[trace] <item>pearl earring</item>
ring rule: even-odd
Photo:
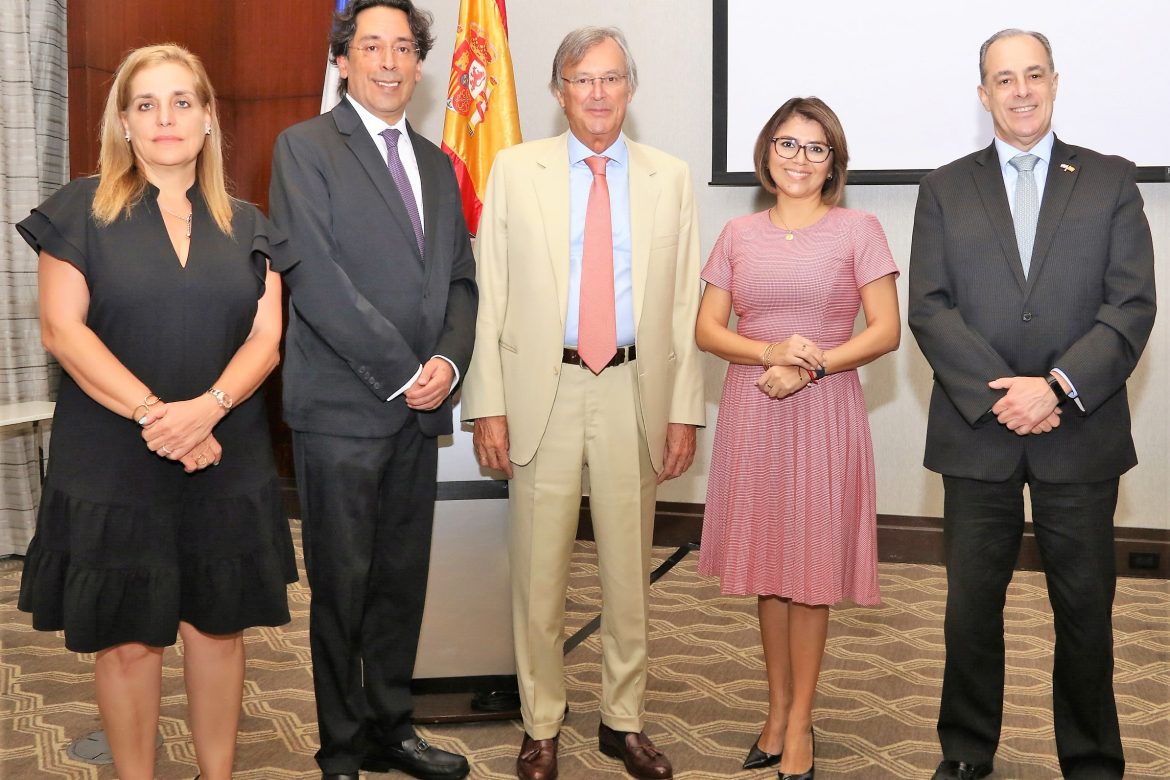
[[[129,131],[127,130],[124,135],[124,139],[126,142],[130,142],[131,138]]]
[[[205,135],[211,135],[212,131],[211,124],[206,124],[205,127],[204,131]]]

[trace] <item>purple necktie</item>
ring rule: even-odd
[[[420,216],[414,194],[397,149],[397,144],[401,131],[394,128],[388,128],[380,133],[387,143],[387,167],[403,202],[412,224],[420,254],[424,257],[424,240]]]

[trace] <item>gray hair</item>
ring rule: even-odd
[[[563,90],[562,74],[565,68],[573,66],[583,60],[589,50],[607,39],[611,39],[620,47],[625,59],[625,70],[627,74],[631,92],[637,89],[637,68],[623,33],[617,27],[583,27],[569,33],[562,41],[554,57],[550,85],[550,90],[555,94],[561,94]]]
[[[1043,33],[1013,28],[1008,28],[995,33],[981,45],[979,52],[980,83],[986,83],[986,54],[991,45],[1000,39],[1019,36],[1029,36],[1040,42],[1046,52],[1050,72],[1055,72],[1052,48],[1048,38]]]

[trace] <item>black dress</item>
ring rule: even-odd
[[[285,585],[297,579],[291,535],[283,508],[261,391],[234,407],[213,430],[223,449],[222,463],[188,475],[180,463],[161,458],[147,449],[138,424],[95,403],[66,372],[61,381],[53,424],[47,474],[34,537],[27,552],[18,606],[33,615],[34,629],[64,631],[68,649],[91,653],[127,641],[162,647],[175,642],[180,619],[209,634],[229,634],[251,626],[273,626],[289,622]],[[231,238],[217,228],[196,185],[187,194],[194,208],[188,264],[181,266],[167,233],[153,186],[128,216],[100,228],[90,213],[98,179],[85,177],[67,184],[15,227],[36,252],[42,250],[75,266],[86,278],[90,294],[87,324],[114,355],[155,393],[167,402],[191,399],[210,389],[250,331],[265,281],[266,257],[281,271],[285,241],[254,206],[234,200]]]

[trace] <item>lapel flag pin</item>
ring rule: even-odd
[[[1074,173],[1076,170],[1075,166],[1066,163],[1062,163],[1059,167],[1066,172],[1070,173]]]

